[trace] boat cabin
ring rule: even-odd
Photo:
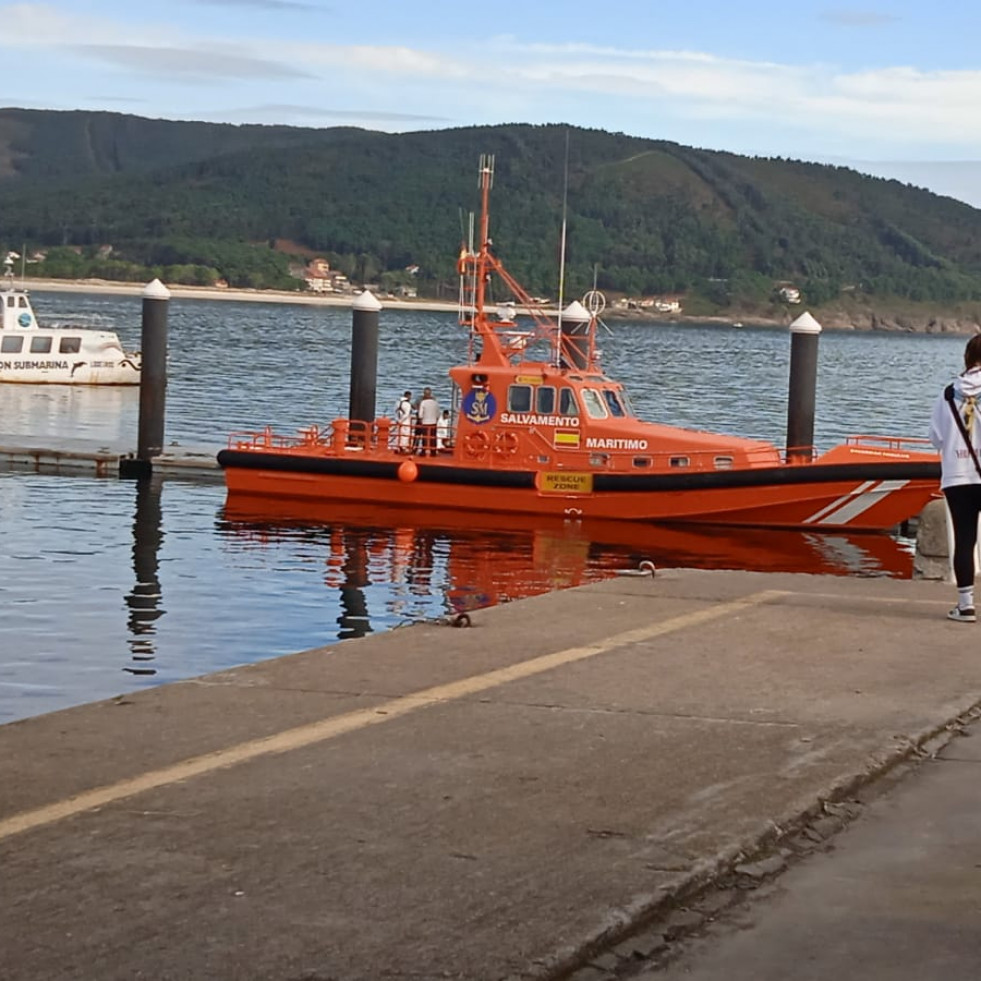
[[[4,332],[10,331],[38,329],[38,325],[26,290],[12,289],[5,289],[0,292],[0,300],[2,300],[2,323],[0,327]]]

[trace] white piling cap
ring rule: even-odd
[[[789,329],[791,333],[818,334],[822,331],[822,326],[807,310],[790,324]]]
[[[570,303],[562,313],[562,319],[574,322],[587,323],[592,320],[592,316],[580,302],[577,300]]]
[[[382,310],[382,305],[378,299],[368,290],[363,290],[361,294],[356,298],[352,304],[352,309],[358,311],[374,312]]]
[[[156,278],[145,286],[142,295],[144,299],[169,300],[171,293],[158,278]]]

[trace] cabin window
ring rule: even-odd
[[[570,417],[578,417],[580,414],[579,408],[575,393],[571,388],[563,388],[560,393],[559,415]]]
[[[546,386],[542,386],[537,389],[536,394],[536,411],[541,414],[552,414],[555,412],[556,392],[554,387]]]
[[[7,299],[7,306],[12,308],[16,306],[16,298],[13,296],[9,296]]]
[[[30,343],[30,352],[36,354],[45,354],[50,353],[52,345],[52,337],[49,336],[33,337]]]
[[[0,352],[8,354],[19,353],[22,351],[24,338],[23,336],[4,336],[0,342]]]
[[[634,410],[630,399],[626,390],[620,389],[617,394],[620,401],[624,408],[627,415],[630,416],[635,416],[636,414]]]
[[[531,412],[532,402],[532,387],[527,385],[510,385],[508,393],[508,409],[510,412],[523,413]]]
[[[625,415],[625,411],[617,396],[617,393],[611,389],[604,389],[602,392],[611,416],[617,417],[621,417]]]
[[[717,456],[714,460],[715,469],[732,469],[734,462],[734,458],[731,456]]]
[[[80,352],[81,341],[81,337],[65,337],[60,339],[59,346],[59,353],[66,354],[75,354]]]
[[[18,298],[18,306],[21,308],[28,308],[27,298],[22,296]]]
[[[677,456],[669,458],[669,465],[673,468],[686,468],[690,466],[690,458],[686,456]]]
[[[583,402],[588,416],[595,419],[604,419],[608,417],[608,412],[606,408],[605,403],[599,392],[594,389],[584,388],[582,391]]]
[[[650,468],[652,465],[652,459],[649,457],[634,457],[632,462],[635,468]]]

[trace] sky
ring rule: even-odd
[[[631,0],[495,0],[487,4],[439,0],[170,0],[153,5],[139,0],[66,0],[5,4],[0,0],[0,106],[52,109],[101,109],[158,118],[325,127],[347,125],[393,132],[515,122],[571,124],[738,153],[835,163],[917,184],[981,207],[981,4],[974,0],[880,0]]]

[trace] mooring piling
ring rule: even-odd
[[[168,332],[167,323],[170,292],[159,279],[155,279],[144,288],[142,295],[141,353],[140,391],[137,447],[136,458],[121,461],[121,476],[148,477],[152,472],[152,460],[163,452],[165,420],[165,402],[167,378],[167,366]]]
[[[789,328],[792,337],[791,348],[786,445],[788,462],[809,462],[813,456],[814,431],[819,337],[823,327],[809,312],[805,312],[791,323]]]
[[[573,301],[561,313],[561,361],[564,367],[584,369],[589,365],[589,325],[592,317],[579,301]]]
[[[375,422],[377,380],[377,365],[380,312],[383,306],[370,291],[364,290],[352,303],[352,339],[349,407],[349,419],[367,424]]]

